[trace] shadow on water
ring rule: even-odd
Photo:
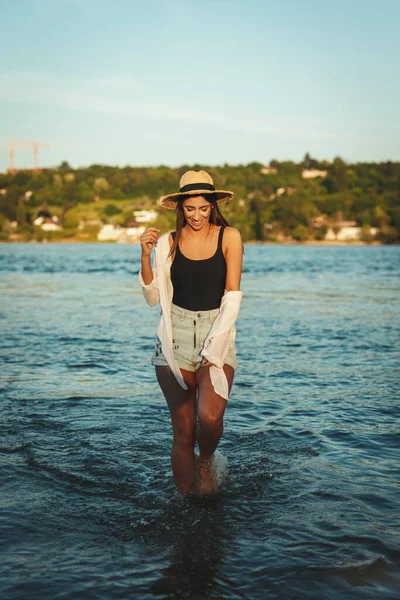
[[[156,596],[167,598],[185,598],[202,599],[214,597],[214,592],[222,595],[224,584],[224,578],[221,572],[226,553],[231,551],[234,544],[234,533],[228,526],[224,518],[224,503],[221,498],[218,502],[206,500],[202,502],[182,499],[178,505],[174,507],[172,519],[168,518],[169,524],[168,538],[163,531],[161,535],[165,540],[157,540],[158,547],[167,541],[169,564],[162,572],[161,576],[151,585],[151,592]],[[242,597],[233,594],[231,582],[229,582],[230,598]],[[155,540],[153,531],[151,538]]]

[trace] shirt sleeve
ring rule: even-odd
[[[212,337],[205,341],[204,347],[200,353],[200,354],[210,362],[221,368],[224,366],[226,357],[228,354],[230,345],[232,342],[232,331],[226,331]]]
[[[152,268],[153,272],[153,279],[150,283],[146,285],[143,280],[142,273],[143,272],[139,271],[138,276],[139,283],[142,289],[142,292],[146,301],[150,306],[154,306],[158,303],[160,299],[158,282],[157,271],[156,267],[153,264]]]
[[[220,311],[213,324],[210,331],[207,336],[201,355],[211,362],[218,366],[222,367],[232,341],[232,337],[234,330],[234,326],[238,315],[243,294],[241,291],[229,291],[224,294],[221,303]]]

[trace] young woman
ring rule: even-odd
[[[139,279],[146,300],[150,305],[161,304],[161,320],[157,331],[158,341],[152,362],[156,369],[157,378],[168,404],[173,428],[172,467],[177,488],[181,493],[194,492],[201,495],[217,492],[217,487],[212,465],[212,458],[223,431],[223,418],[236,367],[235,324],[241,301],[240,283],[242,267],[242,242],[239,230],[229,227],[218,206],[232,197],[232,192],[215,189],[212,178],[204,171],[188,171],[181,178],[179,192],[165,196],[159,200],[162,206],[176,210],[176,232],[159,237],[157,228],[150,227],[141,235],[142,263]],[[151,250],[156,245],[153,267],[150,260]],[[197,440],[199,447],[199,458],[193,452]]]

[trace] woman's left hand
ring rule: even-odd
[[[210,362],[205,358],[203,358],[201,363],[201,367],[208,367],[215,366],[214,364]]]

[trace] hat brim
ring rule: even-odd
[[[176,209],[179,198],[190,196],[204,196],[212,194],[216,195],[217,203],[222,204],[230,200],[233,196],[233,192],[224,190],[217,190],[213,191],[203,190],[193,190],[185,193],[180,192],[166,195],[160,198],[158,202],[162,207],[169,209]]]

